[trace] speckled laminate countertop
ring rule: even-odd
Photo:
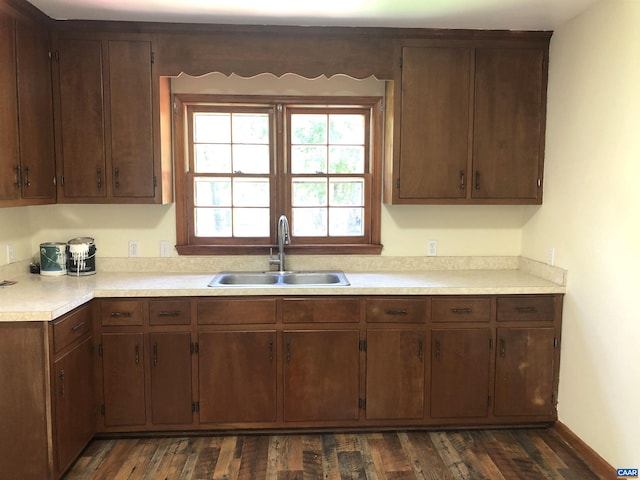
[[[345,271],[351,286],[313,286],[255,287],[239,286],[207,287],[215,273],[178,273],[148,272],[142,273],[120,272],[99,272],[95,275],[80,277],[65,276],[55,277],[21,274],[11,279],[18,283],[0,289],[0,322],[25,321],[50,321],[95,298],[108,297],[228,296],[239,295],[479,295],[502,294],[549,294],[564,293],[567,287],[520,269],[476,269],[472,270],[416,270],[399,272],[383,271],[353,272]]]

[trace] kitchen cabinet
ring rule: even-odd
[[[199,419],[201,424],[276,422],[276,387],[277,381],[276,334],[274,330],[264,331],[208,331],[199,333],[198,347],[199,379]]]
[[[148,36],[108,38],[97,36],[72,35],[62,32],[56,37],[55,100],[58,133],[59,181],[58,202],[63,203],[161,203],[170,201],[167,186],[162,184],[170,180],[160,140],[160,95],[164,102],[168,102],[168,90],[160,88],[160,81],[153,71],[153,45]],[[169,121],[164,111],[165,122]]]
[[[325,330],[299,331],[285,330],[283,334],[284,350],[283,386],[284,422],[319,422],[356,421],[359,417],[359,381],[360,375],[359,330]]]
[[[408,204],[452,203],[537,204],[542,202],[542,188],[548,44],[549,38],[539,37],[517,41],[439,41],[408,42],[401,49],[401,65],[394,85],[387,88],[394,120],[387,118],[387,136],[393,141],[386,154],[384,199],[385,203]]]

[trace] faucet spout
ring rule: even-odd
[[[278,265],[278,271],[283,272],[286,270],[285,265],[285,258],[284,245],[290,244],[289,223],[286,215],[280,215],[278,222],[277,232],[278,242],[278,253],[276,257],[270,256],[269,261],[270,265]]]

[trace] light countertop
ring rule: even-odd
[[[47,321],[52,320],[95,298],[114,297],[226,296],[241,295],[485,295],[508,294],[552,294],[565,293],[567,287],[520,269],[477,269],[473,270],[416,270],[399,272],[385,271],[345,272],[351,286],[311,286],[257,287],[237,286],[211,287],[206,286],[216,274],[152,272],[137,273],[125,272],[99,272],[94,275],[79,277],[68,276],[50,277],[28,274],[20,274],[6,279],[17,280],[17,284],[0,288],[0,322],[23,321]]]

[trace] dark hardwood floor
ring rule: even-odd
[[[68,480],[98,480],[143,479],[164,480],[226,479],[231,480],[289,479],[310,480],[314,479],[443,480],[465,479],[512,480],[566,479],[587,480],[601,478],[551,428],[506,430],[424,431],[369,433],[215,436],[196,436],[161,438],[95,439],[86,449],[64,478]]]

